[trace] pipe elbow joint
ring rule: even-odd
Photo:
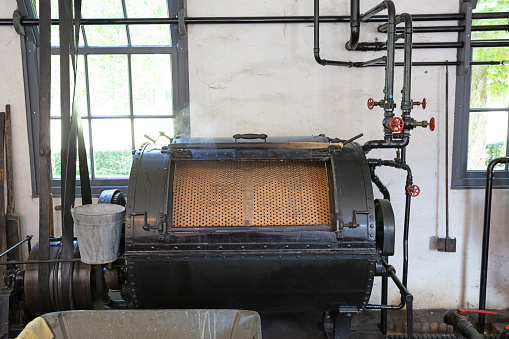
[[[326,67],[327,61],[320,58],[319,49],[315,48],[314,51],[314,55],[315,61],[319,64]]]
[[[350,51],[357,49],[358,43],[359,43],[360,29],[360,22],[358,21],[354,21],[356,22],[351,22],[351,30],[350,39],[346,44],[346,49]]]

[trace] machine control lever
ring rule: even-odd
[[[426,98],[423,98],[422,101],[412,101],[412,105],[415,106],[422,106],[423,109],[426,109],[427,105],[427,103]]]
[[[498,312],[482,310],[463,310],[459,309],[458,308],[457,313],[461,315],[466,315],[469,313],[477,313],[488,314],[497,315],[498,313]]]
[[[419,122],[415,121],[414,124],[415,127],[421,127],[425,128],[429,127],[431,132],[435,130],[435,119],[433,116],[428,123],[428,121],[423,121]]]
[[[371,110],[376,106],[383,108],[384,106],[384,100],[376,101],[373,100],[375,99],[370,98],[367,102],[368,109]]]

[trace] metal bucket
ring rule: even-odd
[[[76,233],[80,250],[81,257],[81,261],[88,264],[103,264],[112,262],[117,259],[123,218],[125,210],[124,206],[109,204],[97,204],[95,205],[84,205],[71,209],[71,213],[74,220]]]

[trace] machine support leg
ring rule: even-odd
[[[9,338],[9,329],[10,323],[9,325],[10,305],[10,300],[12,289],[1,288],[0,291],[0,339]]]
[[[334,322],[333,331],[333,339],[350,339],[350,334],[352,315],[351,313],[342,313],[338,312],[333,315],[333,324]]]
[[[407,324],[407,337],[409,338],[413,338],[413,296],[410,294],[405,297],[406,301]]]
[[[388,301],[388,277],[385,271],[382,275],[381,294],[381,305],[387,305]],[[381,312],[381,320],[380,329],[382,334],[385,335],[387,334],[388,324],[388,310],[382,307]],[[388,260],[388,258],[385,259]]]

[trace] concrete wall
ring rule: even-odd
[[[360,142],[382,137],[382,110],[368,111],[365,101],[372,96],[376,101],[383,98],[384,68],[352,69],[319,66],[313,59],[313,28],[310,24],[277,25],[203,25],[189,26],[189,59],[192,135],[197,136],[228,136],[238,133],[266,133],[270,135],[306,135],[323,133],[333,137],[349,138],[360,133],[365,133]],[[409,286],[419,308],[477,307],[478,296],[484,190],[456,190],[450,192],[450,217],[451,235],[457,238],[457,253],[441,253],[436,250],[436,238],[445,236],[445,188],[444,151],[445,67],[416,67],[413,71],[412,97],[417,100],[427,97],[429,109],[415,108],[414,117],[420,121],[435,116],[438,126],[434,133],[421,129],[412,132],[412,140],[408,150],[408,163],[413,167],[415,183],[421,187],[421,195],[413,200],[410,239],[410,267]],[[0,106],[11,102],[13,110],[16,176],[17,211],[22,217],[23,232],[37,233],[38,200],[31,197],[27,135],[19,38],[11,27],[0,27],[0,68],[3,80],[0,84]],[[504,232],[505,222],[509,218],[507,190],[496,190],[494,196],[488,308],[505,308],[509,303],[509,266],[508,233]],[[308,15],[312,15],[312,1],[283,0],[279,1],[188,0],[188,16]],[[346,52],[344,45],[348,38],[348,24],[322,24],[321,29],[321,53],[324,58],[344,60],[367,60],[381,53]],[[400,274],[401,264],[404,191],[404,173],[394,169],[381,169],[378,174],[391,191],[397,220],[397,255],[391,260]],[[456,1],[430,0],[423,9],[416,6],[419,2],[396,0],[397,13],[450,13],[459,10]],[[415,50],[414,61],[434,61],[455,60],[455,50]],[[321,0],[321,15],[348,15],[348,1]],[[360,41],[372,41],[374,36],[383,41],[385,36],[376,33],[376,24],[362,24]],[[455,34],[415,35],[415,41],[456,41]],[[0,3],[0,17],[10,17],[15,7],[15,0]],[[371,157],[394,158],[394,151],[372,151]],[[402,88],[402,68],[397,68],[395,94]],[[454,101],[449,101],[450,117],[450,139],[452,139]],[[361,11],[366,11],[379,0],[362,0]],[[454,94],[455,70],[450,68],[450,92]],[[378,301],[378,287],[374,288],[372,302]],[[398,302],[396,291],[392,288],[392,300]],[[402,61],[402,54],[398,52],[397,60]],[[396,96],[398,107],[401,98]]]

